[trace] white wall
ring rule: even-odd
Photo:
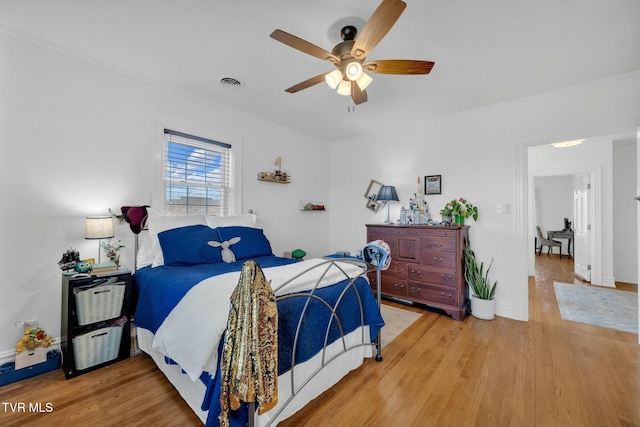
[[[520,158],[521,146],[546,140],[549,134],[574,133],[609,127],[611,123],[638,124],[640,115],[640,72],[617,77],[429,121],[404,129],[391,129],[385,133],[341,141],[331,145],[331,206],[331,250],[359,246],[365,241],[365,223],[380,221],[381,214],[373,215],[364,208],[362,195],[371,177],[396,187],[402,202],[406,203],[418,176],[442,174],[444,194],[428,197],[432,212],[437,212],[451,198],[463,196],[479,207],[479,222],[471,222],[470,239],[479,258],[488,261],[494,257],[492,273],[498,282],[496,311],[498,315],[524,320],[528,319],[526,260],[528,245],[526,233],[520,238],[521,223],[526,217],[526,154]],[[511,214],[496,214],[495,205],[511,204]],[[396,218],[400,205],[392,205],[392,218]],[[515,208],[522,204],[522,211]]]
[[[118,212],[121,205],[147,204],[151,202],[152,152],[154,124],[159,116],[199,129],[207,129],[208,136],[231,142],[241,142],[243,147],[243,210],[253,209],[277,254],[300,247],[314,257],[328,252],[329,215],[325,212],[299,212],[299,199],[330,201],[327,177],[329,148],[327,144],[247,114],[177,93],[73,56],[0,32],[2,63],[0,70],[0,191],[0,233],[2,240],[0,263],[3,279],[0,289],[0,358],[10,355],[21,333],[14,322],[37,318],[41,326],[56,338],[60,332],[60,302],[61,272],[57,264],[63,252],[72,247],[79,249],[81,257],[97,257],[97,241],[84,241],[84,216],[91,214],[106,214],[109,207]],[[292,175],[292,184],[282,185],[256,181],[257,172],[274,169],[273,160],[282,155],[283,167]],[[116,226],[116,234],[127,246],[121,262],[133,269],[133,236],[127,225]]]
[[[535,177],[535,191],[539,191],[540,197],[540,220],[539,224],[545,237],[547,232],[551,230],[562,230],[564,227],[564,217],[573,222],[573,177],[566,176]],[[563,253],[567,254],[567,244],[566,239],[563,239]],[[553,247],[554,253],[558,253],[559,248]],[[548,247],[543,248],[546,251]]]
[[[638,232],[636,214],[638,202],[634,199],[636,195],[637,167],[636,162],[637,141],[625,141],[624,143],[613,143],[613,234],[614,238],[613,255],[613,274],[616,281],[638,284],[638,249],[637,240]]]

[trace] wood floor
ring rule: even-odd
[[[459,323],[446,316],[418,309],[425,314],[385,349],[383,362],[367,360],[364,365],[281,425],[290,426],[640,426],[640,348],[637,335],[562,320],[555,300],[553,280],[579,284],[571,275],[572,259],[537,257],[536,278],[530,280],[530,322],[520,322],[503,318],[488,322],[469,317]],[[67,381],[59,370],[0,388],[0,426],[198,426],[200,422],[148,358],[143,355]],[[20,404],[41,403],[43,412],[12,412],[7,403]],[[620,285],[624,290],[637,290],[635,285]]]

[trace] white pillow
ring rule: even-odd
[[[170,216],[160,215],[152,209],[148,209],[149,216],[147,222],[151,239],[151,251],[153,255],[152,267],[164,265],[164,261],[158,237],[158,234],[164,231],[192,225],[208,225],[204,215],[200,214],[196,215],[180,216]]]
[[[138,241],[138,250],[136,260],[136,270],[153,264],[154,257],[154,253],[152,251],[152,241],[148,230],[144,230],[137,235]]]
[[[239,226],[250,227],[255,228],[256,220],[257,218],[255,214],[240,214],[242,215],[224,216],[207,216],[206,219],[207,223],[211,228],[233,226]]]

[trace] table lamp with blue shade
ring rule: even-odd
[[[378,194],[377,201],[382,203],[382,201],[387,202],[387,211],[386,220],[382,222],[385,224],[390,224],[391,222],[389,216],[389,202],[395,201],[399,201],[398,195],[394,186],[382,186]]]

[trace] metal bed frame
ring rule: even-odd
[[[294,298],[305,298],[306,301],[296,329],[290,370],[287,374],[290,379],[292,394],[282,406],[278,408],[273,417],[265,426],[270,426],[277,417],[313,378],[321,372],[332,362],[351,350],[364,346],[374,346],[376,350],[375,361],[382,361],[380,331],[372,343],[369,336],[362,328],[360,341],[354,345],[348,346],[345,340],[345,334],[336,310],[344,295],[351,289],[355,291],[359,305],[361,326],[364,326],[364,314],[361,296],[355,284],[356,280],[362,277],[366,278],[368,273],[376,271],[376,292],[377,306],[381,307],[381,271],[387,268],[390,260],[390,255],[387,249],[373,242],[366,246],[363,255],[364,259],[357,259],[352,257],[329,259],[300,273],[289,279],[273,290],[276,295],[278,291],[305,274],[317,269],[324,268],[324,270],[311,291],[277,296],[276,301]],[[325,337],[320,366],[306,378],[296,384],[295,371],[298,340],[303,319],[308,307],[312,300],[322,303],[332,313],[324,333]],[[336,302],[333,306],[315,294],[324,276],[333,268],[337,268],[349,281]],[[334,321],[339,328],[342,345],[342,350],[328,358],[326,352],[329,336],[329,331]],[[347,263],[356,265],[362,268],[362,272],[355,277],[350,277],[339,263]],[[249,427],[255,427],[255,402],[249,402]]]

